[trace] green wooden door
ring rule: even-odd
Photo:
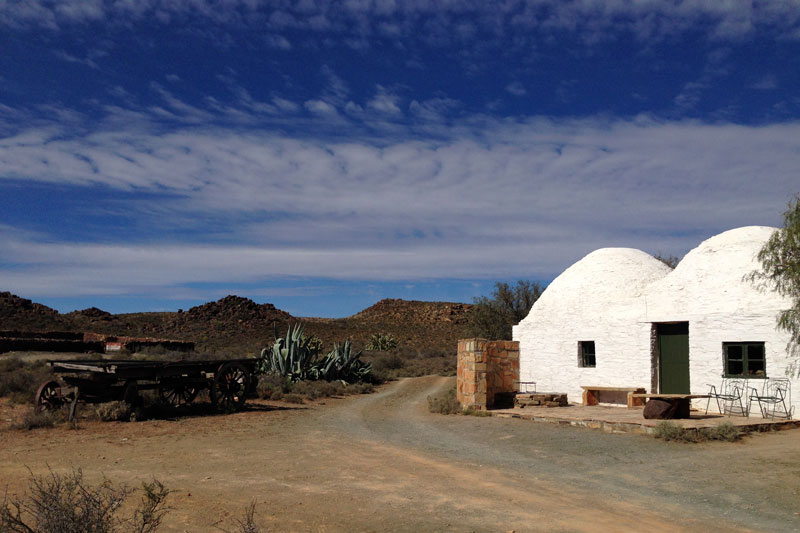
[[[667,394],[690,394],[689,373],[689,356],[688,323],[676,323],[674,324],[657,324],[660,359],[660,393]]]

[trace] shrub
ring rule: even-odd
[[[51,370],[44,361],[37,361],[30,363],[26,363],[16,358],[2,358],[0,362],[0,397],[9,397],[13,403],[32,403],[38,387],[53,376]]]
[[[122,401],[112,401],[99,404],[95,409],[95,413],[101,421],[128,421],[131,419],[132,411],[130,405]]]
[[[378,359],[375,366],[380,365],[380,369],[391,370],[398,370],[404,368],[406,364],[406,360],[396,354],[392,354]]]
[[[742,436],[741,431],[735,425],[730,422],[724,422],[712,428],[702,430],[706,438],[710,440],[718,440],[732,442],[739,440]]]
[[[7,494],[0,508],[0,531],[41,533],[50,532],[78,532],[109,533],[128,530],[143,533],[151,533],[157,530],[167,510],[164,504],[169,491],[158,480],[142,485],[143,497],[132,516],[127,519],[120,518],[117,514],[121,506],[133,491],[124,486],[115,486],[106,479],[98,486],[87,485],[83,479],[82,471],[78,469],[63,475],[50,471],[48,475],[37,477],[32,474],[29,483],[29,495],[23,499],[8,499]]]
[[[491,298],[481,297],[474,299],[474,304],[470,314],[470,331],[472,336],[486,338],[492,340],[510,339],[512,334],[512,327],[526,317],[533,305],[541,295],[545,288],[541,283],[519,280],[514,286],[501,282],[495,283],[495,288]]]
[[[363,394],[369,394],[374,392],[374,386],[370,383],[360,383],[349,386],[354,393]]]
[[[284,393],[291,392],[293,385],[292,381],[285,377],[274,374],[267,374],[259,378],[257,389],[256,388],[258,396],[263,399],[280,400]]]
[[[433,413],[444,414],[458,414],[464,411],[457,399],[455,386],[433,396],[429,396],[427,397],[429,411]]]
[[[741,432],[736,426],[729,422],[725,422],[712,428],[689,429],[685,428],[674,422],[667,420],[659,422],[655,427],[654,436],[669,441],[673,440],[686,443],[696,443],[708,440],[719,440],[732,442],[741,438]]]
[[[261,527],[255,522],[255,513],[256,503],[255,500],[245,509],[243,519],[234,519],[237,526],[235,530],[231,531],[219,527],[219,521],[213,525],[225,533],[260,533]]]
[[[294,393],[290,393],[283,396],[283,400],[288,403],[299,404],[303,404],[304,402],[303,396]]]
[[[389,351],[394,350],[397,346],[397,341],[390,333],[377,333],[371,335],[365,347],[366,350],[383,351]]]
[[[667,441],[675,441],[687,443],[696,443],[705,440],[705,435],[701,430],[684,428],[680,425],[670,420],[663,420],[656,425],[654,434],[657,438],[661,438]]]
[[[37,428],[46,428],[53,427],[59,422],[63,421],[64,417],[63,413],[60,411],[47,411],[39,412],[32,408],[31,408],[25,412],[25,413],[20,421],[16,422],[11,425],[11,429],[20,429],[31,430]]]
[[[303,395],[312,400],[322,397],[328,397],[345,394],[344,385],[340,382],[314,381],[303,381],[295,383],[292,389],[293,393]]]

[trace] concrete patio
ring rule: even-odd
[[[530,406],[522,408],[491,409],[487,412],[492,416],[507,418],[517,418],[541,422],[587,427],[613,433],[621,433],[628,432],[642,434],[654,433],[655,427],[661,420],[643,419],[643,408],[630,408],[614,406],[587,406],[572,404],[565,407],[540,407]],[[754,432],[800,428],[800,420],[766,419],[756,416],[727,416],[710,412],[706,415],[703,410],[692,410],[689,419],[675,419],[670,421],[688,429],[712,428],[728,421],[744,432]]]

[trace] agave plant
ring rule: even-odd
[[[261,358],[260,371],[272,373],[287,377],[294,381],[308,379],[317,379],[317,362],[319,349],[313,342],[313,337],[305,337],[304,332],[304,327],[300,324],[289,326],[285,337],[277,338],[271,347],[264,348],[261,352]]]
[[[343,345],[336,343],[331,351],[316,364],[318,379],[323,379],[329,381],[339,380],[347,382],[355,382],[365,380],[370,374],[372,369],[371,364],[360,360],[361,352],[352,353],[350,341],[346,340]]]

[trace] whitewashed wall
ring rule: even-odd
[[[664,277],[671,270],[661,262],[639,250],[620,248],[607,248],[592,252],[553,281],[524,320],[514,328],[514,340],[520,340],[520,380],[537,382],[537,390],[567,393],[571,401],[581,401],[582,385],[605,386],[638,386],[650,388],[650,324],[645,322],[646,307],[641,293],[649,284]],[[578,341],[595,341],[596,368],[579,368]]]
[[[689,321],[690,385],[692,393],[706,393],[710,383],[719,384],[723,373],[722,342],[765,341],[767,376],[784,378],[790,359],[786,351],[787,335],[775,329],[776,314],[791,304],[772,291],[759,291],[743,277],[759,266],[754,256],[776,228],[746,227],[729,231],[708,239],[687,255],[673,271],[644,252],[630,249],[601,249],[590,254],[569,268],[551,284],[524,320],[514,327],[514,340],[520,341],[520,380],[536,381],[538,390],[567,392],[571,401],[580,401],[581,385],[651,387],[651,323]],[[580,368],[578,362],[578,341],[595,340],[597,368]],[[794,408],[800,413],[800,380],[794,379],[792,384]],[[753,386],[760,386],[761,380],[752,380]]]

